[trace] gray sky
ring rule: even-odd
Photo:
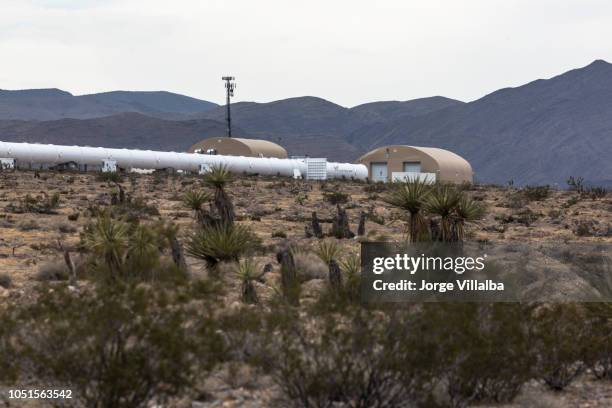
[[[586,65],[595,59],[612,60],[612,2],[605,0],[367,0],[106,0],[0,0],[0,89],[56,87],[78,94],[115,90],[167,90],[221,103],[224,90],[220,77],[228,73],[237,77],[238,87],[235,100],[269,101],[303,95],[316,95],[346,106],[378,100],[402,100],[439,95],[470,101],[502,87],[515,86]]]

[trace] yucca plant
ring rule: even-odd
[[[454,211],[461,198],[461,196],[454,186],[447,184],[437,184],[428,196],[425,208],[429,213],[437,215],[441,218],[440,224],[441,240],[447,242],[453,240],[452,228]]]
[[[199,229],[191,235],[187,243],[187,252],[194,257],[206,261],[207,264],[211,271],[215,270],[218,263],[224,261],[238,261],[241,257],[254,248],[259,240],[247,227],[241,225],[224,223],[219,225]]]
[[[256,273],[257,265],[252,259],[245,259],[240,261],[238,265],[237,275],[241,282],[241,299],[243,303],[250,304],[255,304],[259,302],[258,296],[252,281],[259,279],[261,275]]]
[[[346,277],[346,282],[345,289],[350,300],[354,301],[358,299],[360,294],[361,264],[361,259],[359,255],[354,253],[352,253],[340,260],[340,265]]]
[[[406,182],[398,183],[394,186],[395,188],[382,200],[395,207],[405,211],[409,214],[408,234],[411,242],[419,242],[427,239],[427,225],[423,213],[423,209],[428,196],[430,195],[431,187],[426,180],[415,179]]]
[[[186,272],[188,269],[182,247],[178,239],[178,234],[179,230],[177,226],[171,222],[160,221],[154,227],[159,241],[158,245],[162,247],[169,245],[171,252],[173,261],[176,266]]]
[[[481,219],[485,213],[485,209],[481,204],[465,195],[466,194],[462,194],[455,207],[455,220],[454,224],[456,236],[458,241],[463,241],[465,237],[465,224],[469,222],[474,222]]]
[[[186,192],[183,197],[183,202],[187,207],[196,212],[200,211],[202,210],[202,206],[206,203],[211,200],[211,195],[207,192],[203,190],[197,190],[193,189]]]
[[[142,225],[138,225],[130,236],[129,245],[127,249],[127,254],[125,264],[125,273],[131,277],[140,278],[146,280],[150,280],[155,278],[153,274],[159,264],[159,240],[155,233],[149,228]]]
[[[183,197],[183,203],[194,212],[196,220],[200,225],[204,225],[206,221],[205,209],[203,209],[203,205],[211,200],[211,196],[208,192],[201,190],[197,190],[193,189],[186,192]]]
[[[111,218],[109,213],[105,212],[87,229],[84,239],[84,243],[93,256],[93,259],[97,262],[101,261],[107,266],[112,276],[117,277],[121,272],[123,262],[130,243],[130,229],[129,224],[119,220],[115,220]]]
[[[227,168],[227,166],[221,165],[217,166],[213,166],[204,176],[204,184],[213,188],[214,188],[214,198],[213,203],[218,215],[223,223],[232,224],[235,217],[234,208],[231,199],[225,190],[225,186],[233,181],[233,177]]]
[[[337,259],[341,251],[341,249],[335,240],[324,240],[319,242],[317,249],[315,250],[315,254],[328,265],[331,260]]]

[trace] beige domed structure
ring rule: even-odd
[[[193,153],[212,154],[233,156],[262,157],[287,158],[287,151],[279,145],[269,141],[263,140],[239,138],[217,137],[219,138],[211,138],[200,141],[189,148],[188,152]]]
[[[380,147],[369,152],[360,157],[357,162],[368,166],[368,177],[373,181],[393,181],[416,177],[432,182],[436,181],[457,183],[472,182],[473,178],[472,168],[468,161],[453,152],[439,148],[398,145]]]

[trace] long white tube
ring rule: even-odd
[[[127,149],[121,149],[41,144],[0,142],[0,158],[13,158],[18,164],[25,163],[55,165],[72,162],[82,165],[100,166],[105,161],[116,161],[118,167],[129,169],[161,169],[170,168],[187,171],[197,172],[201,165],[215,166],[222,165],[227,167],[229,171],[236,173],[258,174],[265,175],[277,175],[293,177],[296,169],[305,179],[307,174],[307,159],[288,159],[214,155]],[[368,177],[368,171],[365,165],[359,164],[327,162],[327,178],[350,178],[363,180]]]

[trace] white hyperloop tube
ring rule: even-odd
[[[41,144],[0,142],[0,158],[14,159],[18,164],[37,164],[56,165],[73,162],[80,165],[99,166],[105,161],[115,161],[118,167],[126,169],[163,169],[170,168],[186,171],[197,172],[201,165],[210,166],[224,165],[233,173],[240,173],[283,176],[292,177],[296,175],[296,169],[305,179],[308,168],[308,158],[290,159],[213,155],[143,150],[72,146]],[[359,164],[326,162],[327,178],[344,178],[365,180],[368,176],[368,171],[365,165]]]

